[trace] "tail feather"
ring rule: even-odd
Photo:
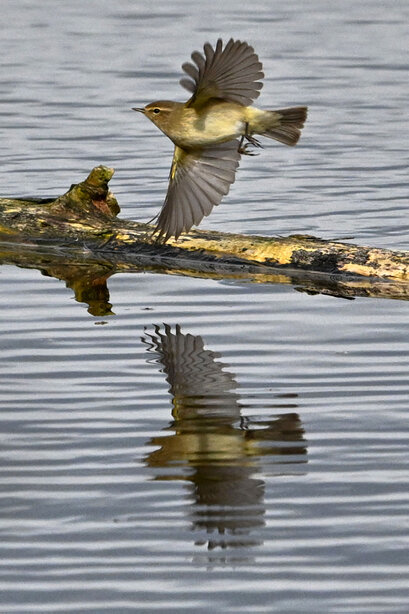
[[[295,107],[291,108],[275,110],[274,113],[279,115],[279,124],[265,131],[262,135],[281,142],[287,145],[292,146],[296,145],[301,135],[301,130],[303,127],[307,117],[307,107]]]

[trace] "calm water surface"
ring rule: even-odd
[[[27,269],[4,265],[0,269],[0,427],[1,431],[0,614],[101,612],[296,613],[407,614],[409,593],[408,303],[373,299],[344,300],[322,295],[310,296],[289,286],[198,279],[150,272],[112,277],[106,288],[87,288],[76,303],[64,266]],[[61,3],[2,0],[1,7],[0,125],[1,195],[57,196],[101,162],[117,169],[112,185],[126,217],[145,221],[155,214],[166,190],[171,144],[129,108],[160,98],[183,99],[180,65],[206,40],[234,36],[250,41],[259,53],[267,75],[259,106],[310,105],[310,117],[300,144],[294,149],[268,143],[259,157],[245,159],[228,198],[202,226],[234,232],[273,234],[306,233],[324,237],[354,237],[355,242],[408,249],[408,121],[407,36],[409,16],[408,2],[347,1],[342,3],[290,2],[217,3],[98,1]]]

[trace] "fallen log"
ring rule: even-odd
[[[102,265],[105,277],[117,272],[147,270],[205,277],[239,279],[265,283],[290,283],[309,293],[324,293],[350,298],[357,296],[372,296],[405,299],[409,298],[409,252],[366,247],[335,241],[327,241],[309,236],[270,237],[252,236],[197,230],[183,235],[176,241],[171,239],[165,244],[155,242],[150,225],[118,218],[119,205],[107,186],[114,172],[103,165],[93,169],[85,181],[72,186],[66,193],[55,199],[0,199],[0,257],[0,261],[39,268],[46,272],[43,258],[47,258],[48,268],[69,266],[84,274],[86,260],[92,269]],[[58,273],[59,278],[68,278]]]

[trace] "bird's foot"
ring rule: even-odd
[[[262,148],[262,146],[261,142],[252,136],[248,134],[246,134],[245,137],[248,142],[255,147]]]
[[[238,150],[239,153],[243,155],[254,156],[260,155],[259,154],[251,150],[251,145],[250,143],[246,143],[246,144],[240,146]]]
[[[252,156],[258,155],[250,149],[250,145],[260,148],[262,147],[261,143],[248,132],[248,124],[246,124],[246,129],[245,134],[241,137],[238,150],[240,154]],[[244,140],[247,140],[248,142],[244,144]]]

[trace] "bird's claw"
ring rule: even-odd
[[[244,135],[242,135],[239,145],[239,149],[238,150],[240,154],[252,156],[259,155],[251,150],[250,145],[255,147],[262,148],[260,141],[255,138],[250,134],[248,132],[248,124],[246,124],[246,131]],[[243,143],[246,138],[247,143],[245,144]]]
[[[249,143],[256,147],[261,148],[262,148],[262,146],[261,142],[252,136],[246,134],[245,137]]]
[[[251,145],[250,143],[246,143],[246,144],[240,146],[238,150],[240,154],[245,155],[251,156],[255,156],[259,155],[259,154],[251,150]]]

